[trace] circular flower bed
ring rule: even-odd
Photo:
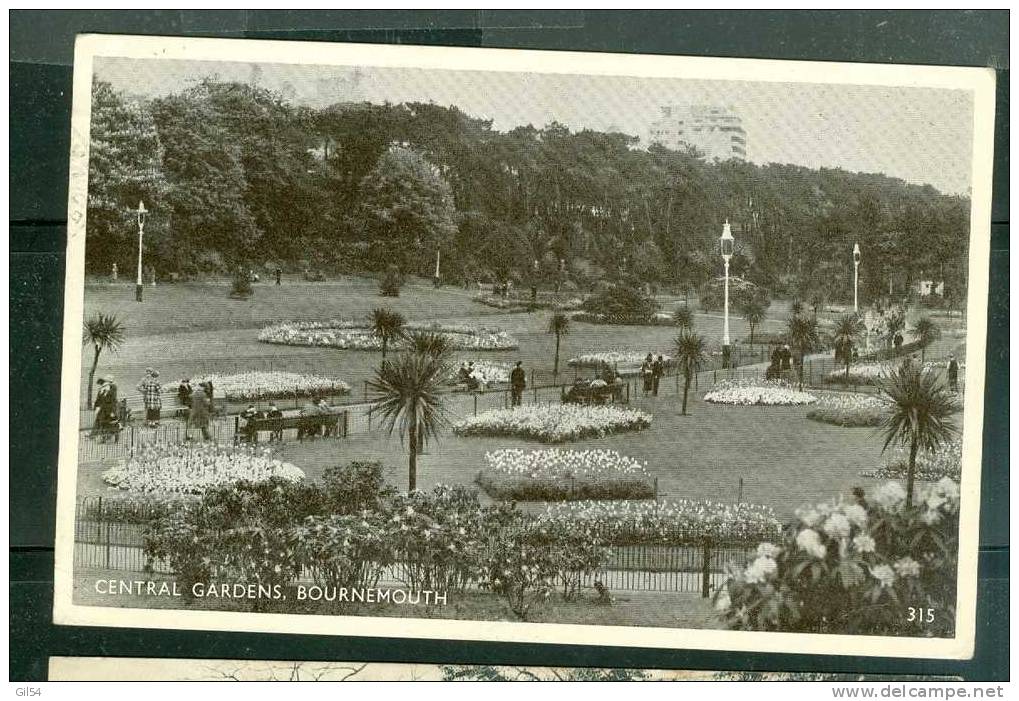
[[[304,472],[295,466],[272,458],[268,450],[258,450],[247,448],[226,448],[215,446],[143,445],[134,456],[126,459],[118,465],[103,472],[102,480],[113,488],[131,492],[177,494],[200,494],[211,488],[240,481],[260,482],[276,476],[297,483],[305,478]]]
[[[501,449],[485,454],[486,468],[479,472],[476,482],[493,498],[526,501],[552,501],[590,499],[641,499],[654,497],[654,478],[648,471],[645,463],[608,449],[584,450],[550,449],[528,451],[521,449]]]
[[[534,405],[504,409],[491,410],[456,423],[453,428],[454,433],[463,436],[512,436],[537,440],[549,443],[559,443],[589,437],[602,437],[614,433],[642,430],[649,427],[652,416],[641,411],[613,406],[599,406],[568,404]]]
[[[789,385],[781,381],[744,380],[721,381],[704,395],[704,400],[711,403],[747,406],[805,405],[816,402],[816,397],[808,393],[795,390]]]
[[[480,385],[503,384],[509,383],[512,366],[508,364],[481,360],[474,361],[470,373],[473,379]],[[460,375],[460,366],[455,366],[452,370],[449,380],[451,384],[459,384],[463,381]]]
[[[888,405],[881,398],[870,395],[857,393],[824,393],[819,395],[817,403],[806,415],[808,419],[844,427],[875,427],[880,425],[887,414]]]
[[[258,338],[261,342],[286,345],[328,347],[349,350],[382,350],[381,338],[376,335],[368,322],[359,320],[329,320],[331,321],[285,322],[268,326],[260,331]],[[494,328],[476,327],[467,325],[409,324],[403,328],[407,331],[415,331],[436,333],[446,337],[454,350],[476,350],[485,351],[512,350],[518,347],[518,341],[507,332]]]
[[[770,507],[746,503],[723,503],[704,500],[670,500],[666,501],[598,501],[574,502],[550,505],[540,520],[550,524],[587,533],[604,545],[628,545],[641,544],[682,545],[695,544],[707,537],[722,542],[751,542],[764,538],[774,538],[781,533],[780,523]]]
[[[945,478],[958,482],[961,478],[962,460],[962,443],[960,438],[944,445],[933,455],[922,453],[918,454],[916,460],[915,479],[922,481],[936,482]],[[890,461],[879,469],[861,472],[861,476],[883,479],[905,479],[908,471],[908,448],[895,448]]]
[[[234,374],[210,374],[191,378],[192,387],[196,388],[202,383],[207,381],[212,382],[215,392],[229,400],[243,401],[287,397],[303,397],[324,394],[336,395],[349,393],[351,386],[337,379],[291,372],[273,371],[251,371]]]
[[[831,371],[824,376],[825,383],[856,385],[876,385],[885,376],[895,368],[893,364],[880,362],[864,362],[850,365],[848,376],[844,368]]]

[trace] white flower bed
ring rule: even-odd
[[[381,340],[366,321],[352,320],[332,320],[308,322],[285,322],[268,326],[260,331],[258,338],[260,342],[286,345],[328,347],[350,350],[381,350]],[[475,327],[468,325],[408,324],[403,328],[407,331],[424,331],[439,334],[448,338],[453,348],[457,350],[512,350],[518,347],[518,341],[507,332],[494,328]]]
[[[606,449],[579,450],[559,449],[534,450],[512,449],[501,449],[486,453],[485,458],[488,469],[504,475],[527,477],[534,479],[605,478],[632,476],[653,479],[644,462],[623,455],[614,450]]]
[[[200,494],[211,488],[239,481],[263,481],[275,476],[296,482],[304,480],[304,472],[292,464],[273,459],[268,450],[260,451],[244,448],[226,448],[215,446],[187,446],[143,445],[136,454],[103,473],[101,479],[112,488],[139,493],[182,494]]]
[[[804,405],[814,403],[817,397],[805,392],[798,391],[782,381],[737,380],[719,382],[704,395],[704,400],[713,403],[746,406]]]
[[[209,374],[191,378],[191,385],[197,391],[201,383],[208,381],[212,382],[216,395],[231,400],[246,401],[271,398],[312,396],[323,393],[336,394],[344,394],[350,392],[350,386],[339,379],[290,372],[274,371],[251,371],[234,374]],[[176,386],[167,388],[176,391]]]
[[[600,367],[604,364],[626,366],[640,366],[645,360],[648,352],[630,351],[605,351],[586,353],[582,354],[567,361],[567,365],[579,367]],[[663,354],[663,360],[667,366],[673,362],[673,357]],[[657,359],[659,354],[654,352],[653,359]]]
[[[824,378],[825,382],[832,383],[865,384],[874,384],[893,370],[895,365],[885,362],[864,362],[850,365],[848,378],[844,367],[827,373]]]
[[[510,382],[510,373],[513,369],[509,364],[480,360],[482,361],[473,361],[473,366],[471,372],[473,378],[481,385],[500,384],[504,384]],[[456,365],[452,370],[449,380],[455,384],[460,382],[460,366]]]
[[[464,436],[514,436],[533,439],[550,443],[557,443],[589,437],[601,437],[613,433],[642,430],[650,426],[652,416],[638,410],[607,406],[566,404],[534,405],[504,409],[491,410],[463,420],[453,426],[454,433]]]

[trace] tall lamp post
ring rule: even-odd
[[[724,264],[724,311],[723,334],[723,367],[728,368],[730,364],[731,353],[729,323],[729,266],[734,248],[734,240],[728,220],[726,218],[720,240],[720,249]]]
[[[142,267],[143,245],[143,238],[145,218],[147,213],[143,201],[139,201],[139,205],[136,211],[138,224],[138,254],[137,267],[136,290],[136,302],[143,302],[143,271]]]
[[[854,274],[854,313],[858,313],[858,275],[861,256],[860,248],[858,243],[855,243],[853,250]]]

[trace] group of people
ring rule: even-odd
[[[641,366],[639,372],[642,382],[642,387],[644,396],[658,396],[660,381],[665,372],[665,363],[663,355],[658,355],[656,359],[652,353],[648,353]]]
[[[781,378],[791,371],[794,357],[788,344],[775,347],[770,356],[770,364],[766,372],[766,379],[777,379]]]

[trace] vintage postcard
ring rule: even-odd
[[[183,38],[81,36],[75,58],[54,618],[62,624],[944,658],[969,658],[974,644],[994,95],[994,72],[980,69]]]

